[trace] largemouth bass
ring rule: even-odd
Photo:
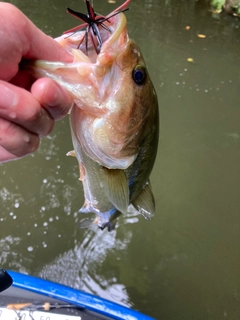
[[[70,113],[70,124],[74,151],[67,154],[76,156],[79,165],[80,179],[83,184],[85,202],[80,212],[97,214],[94,223],[103,230],[106,226],[110,232],[114,227],[117,217],[122,213],[126,213],[130,208],[136,210],[149,220],[154,215],[155,209],[154,199],[149,180],[149,176],[153,167],[157,151],[158,141],[158,129],[159,125],[157,96],[138,45],[128,37],[126,16],[122,13],[114,15],[109,15],[103,24],[98,25],[99,37],[102,41],[101,46],[97,48],[96,40],[91,32],[86,33],[82,31],[71,32],[56,39],[63,47],[73,55],[75,62],[67,63],[40,61],[35,61],[30,68],[32,73],[35,77],[49,77],[55,80],[68,91],[72,98],[74,103]]]

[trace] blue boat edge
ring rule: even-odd
[[[7,270],[8,274],[12,277],[13,281],[12,287],[43,295],[52,298],[57,299],[66,303],[72,304],[78,307],[86,309],[105,316],[111,317],[112,319],[127,320],[157,320],[149,316],[143,314],[135,310],[125,307],[121,305],[88,293],[57,283],[51,281],[9,270]]]

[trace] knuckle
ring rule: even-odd
[[[17,132],[17,125],[10,121],[5,121],[4,119],[0,119],[1,133],[1,135],[8,136],[6,137],[13,135],[17,133],[16,130]]]

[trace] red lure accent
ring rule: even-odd
[[[104,28],[110,32],[111,32],[110,29],[103,23],[113,16],[121,12],[128,10],[128,6],[131,0],[126,0],[123,4],[108,15],[105,17],[106,16],[96,15],[96,14],[89,0],[86,0],[87,12],[87,14],[82,14],[84,13],[77,12],[69,8],[67,8],[67,12],[77,18],[85,22],[85,23],[82,24],[68,30],[64,32],[64,34],[72,32],[73,33],[78,31],[85,27],[86,27],[85,42],[86,40],[86,51],[88,54],[88,33],[90,32],[92,42],[94,46],[96,52],[99,53],[102,45],[102,41],[99,30],[98,29],[98,25],[100,25]],[[94,40],[94,36],[97,40],[98,44],[98,46],[97,46],[95,41]],[[80,46],[84,38],[83,38],[78,47]]]

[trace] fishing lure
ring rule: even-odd
[[[100,52],[101,48],[103,42],[98,28],[99,25],[111,33],[111,30],[104,23],[110,18],[120,13],[120,12],[124,12],[128,10],[127,6],[128,6],[131,0],[127,0],[119,7],[107,16],[97,15],[92,6],[89,0],[86,0],[87,14],[80,13],[75,11],[70,8],[67,8],[67,12],[77,18],[81,20],[85,23],[68,30],[64,32],[64,34],[73,32],[74,33],[82,29],[82,28],[86,28],[85,35],[77,47],[79,48],[85,37],[85,44],[87,55],[88,53],[88,34],[90,33],[92,43],[97,54]]]

